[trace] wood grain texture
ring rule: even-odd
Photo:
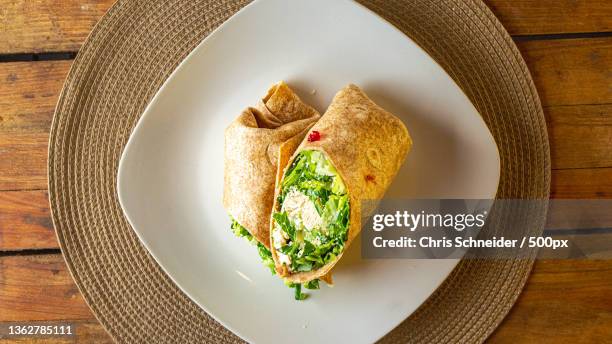
[[[48,254],[50,255],[14,256],[0,256],[0,323],[15,322],[19,323],[28,322],[36,322],[37,326],[50,322],[56,322],[69,323],[74,325],[76,336],[60,338],[29,339],[24,337],[11,339],[7,341],[0,339],[1,343],[75,343],[110,343],[111,339],[92,314],[78,290],[68,271],[61,254]]]
[[[0,281],[0,321],[4,322],[27,321],[53,321],[90,320],[94,318],[67,270],[64,260],[60,254],[53,254],[49,255],[0,256],[0,273],[2,277]]]
[[[551,193],[551,198],[576,199],[592,199],[601,198],[612,199],[612,168],[599,168],[595,169],[578,169],[552,170]]]
[[[612,104],[602,105],[560,106],[544,108],[547,118],[547,124],[551,146],[552,169],[587,168],[612,167]],[[612,88],[612,78],[610,82]]]
[[[0,132],[0,153],[2,157],[0,160],[0,190],[44,189],[47,187],[46,166],[47,161],[48,133],[13,133],[9,135]]]
[[[0,45],[0,54],[31,53],[58,51],[77,51],[95,24],[112,4],[115,0],[0,0]]]
[[[534,80],[542,102],[544,106],[592,104],[607,104],[612,103],[612,37],[604,37],[606,38],[541,40],[518,42],[517,44],[526,61]]]
[[[550,260],[552,261],[537,261],[526,287],[508,316],[503,323],[491,337],[489,343],[552,343],[556,344],[567,343],[575,344],[584,343],[607,343],[612,337],[612,282],[612,260]]]
[[[77,51],[95,24],[112,5],[115,0],[0,0],[0,25],[3,29],[0,33],[0,54],[30,53],[37,52]],[[600,0],[487,0],[487,4],[511,34],[516,35],[550,34],[584,32],[612,31],[612,6],[609,0]]]
[[[28,62],[0,63],[0,172],[0,190],[43,189],[47,187],[46,167],[47,161],[48,134],[55,105],[72,61],[45,61],[41,62]]]
[[[485,0],[485,2],[505,26],[510,34],[517,35],[550,34],[596,32],[612,31],[612,2],[607,0],[493,0]]]
[[[30,249],[40,249],[59,248],[51,219],[47,191],[38,191],[10,191],[0,192],[0,251],[14,251]]]

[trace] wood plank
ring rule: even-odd
[[[65,51],[77,51],[95,24],[113,3],[115,0],[66,0],[62,1],[48,0],[0,0],[0,23],[4,29],[0,33],[0,54]],[[612,31],[612,4],[606,0],[577,1],[567,0],[486,0],[487,4],[511,34],[516,35],[550,34],[567,33]]]
[[[72,62],[71,60],[57,61],[22,62],[0,63],[0,129],[3,133],[28,132],[34,132],[47,131],[50,125],[52,114],[65,79]]]
[[[0,256],[0,270],[2,274],[0,281],[0,322],[35,321],[53,321],[94,320],[93,315],[84,301],[69,273],[61,254],[51,254],[49,255],[34,255]]]
[[[543,106],[593,104],[607,104],[612,103],[612,37],[605,38],[571,39],[517,42],[517,44],[526,61],[539,93]]]
[[[544,109],[547,116],[547,124],[551,149],[552,168],[558,169],[612,167],[612,104],[606,105],[589,105],[548,107]]]
[[[7,54],[39,52],[70,51],[77,51],[95,24],[115,1],[113,0],[66,0],[62,1],[52,0],[0,0],[0,25],[4,28],[0,32],[0,54]]]
[[[4,134],[0,133],[0,172],[0,190],[47,189],[47,175],[46,173],[47,165],[48,133],[15,133],[8,136]]]
[[[597,199],[599,198],[612,199],[612,168],[598,168],[596,169],[579,169],[557,170],[552,170],[551,193],[551,198],[574,199]]]
[[[612,282],[612,260],[553,260],[536,262],[533,272],[523,292],[511,312],[502,324],[490,338],[488,342],[497,344],[510,343],[553,343],[557,344],[568,343],[607,343],[612,336]]]
[[[47,187],[46,167],[47,161],[48,134],[55,105],[72,61],[46,61],[42,62],[30,62],[0,63],[0,172],[0,190],[43,189]]]
[[[82,343],[86,344],[93,343],[111,344],[114,343],[109,335],[99,323],[95,320],[91,320],[87,321],[71,321],[70,323],[73,327],[73,331],[74,335],[70,336],[39,336],[35,337],[27,336],[13,336],[4,338],[0,337],[0,342],[4,344],[67,344]],[[46,325],[55,325],[59,322],[35,322],[33,325],[45,326]],[[14,323],[5,323],[5,325],[12,324]],[[61,322],[59,323],[66,324],[66,322]]]
[[[612,31],[612,3],[608,0],[580,0],[576,1],[542,0],[485,0],[485,2],[503,24],[510,34],[517,35],[551,34],[570,33],[599,32]]]
[[[612,36],[603,38],[526,41],[516,43],[526,61],[535,83],[544,106],[594,104],[612,104]]]
[[[48,193],[44,191],[6,191],[0,193],[0,251],[13,251],[31,249],[41,249],[58,248],[58,243],[50,216],[48,197]]]
[[[38,324],[50,322],[70,323],[74,325],[76,336],[67,337],[41,338],[33,340],[26,338],[19,338],[11,339],[10,343],[75,343],[108,343],[112,342],[109,336],[95,318],[89,309],[69,273],[61,254],[48,254],[50,255],[14,256],[0,256],[0,311],[0,323],[13,323],[34,322]]]

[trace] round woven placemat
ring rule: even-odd
[[[184,343],[205,342],[226,343],[242,341],[215,321],[192,302],[173,284],[139,242],[123,215],[117,199],[116,178],[119,157],[133,128],[148,102],[179,63],[204,37],[248,2],[244,0],[173,0],[123,1],[119,0],[95,28],[77,56],[65,83],[53,120],[49,153],[49,186],[53,220],[65,259],[78,286],[95,315],[116,341],[130,343]],[[434,57],[461,87],[484,118],[498,145],[501,157],[502,171],[498,194],[500,198],[547,198],[549,194],[550,164],[548,141],[541,105],[527,68],[511,38],[487,7],[478,0],[361,0],[363,4],[378,13],[403,31]],[[532,259],[462,260],[443,284],[417,311],[381,341],[399,343],[482,342],[491,334],[513,305],[529,274],[533,263]],[[531,230],[535,235],[543,230],[540,226]]]

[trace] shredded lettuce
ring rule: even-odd
[[[231,228],[234,233],[237,237],[243,237],[252,244],[256,245],[261,259],[264,266],[268,267],[272,274],[276,274],[274,261],[272,257],[271,251],[266,248],[263,244],[259,242],[241,225],[231,216]]]
[[[247,241],[252,242],[255,240],[253,236],[241,225],[232,217],[230,217],[231,221],[231,228],[234,234],[238,237],[242,237],[246,239]]]
[[[289,220],[286,212],[281,212],[279,213],[275,213],[273,214],[273,218],[275,221],[289,237],[291,240],[295,240],[295,233],[296,231],[294,226]]]
[[[256,245],[264,266],[268,267],[272,274],[276,275],[275,264],[271,252],[263,244],[259,242],[241,225],[231,216],[231,228],[236,236],[244,238],[251,243]],[[296,300],[303,300],[307,298],[309,294],[304,294],[301,289],[302,284],[293,283],[289,283],[288,286],[294,289],[294,295]],[[305,289],[319,289],[319,282],[317,278],[304,284]]]
[[[304,287],[307,289],[316,290],[314,289],[319,289],[319,280],[317,279],[315,279],[308,282],[304,283]]]
[[[299,301],[304,300],[310,295],[303,293],[302,288],[302,286],[307,289],[311,290],[315,290],[320,288],[319,285],[319,279],[315,279],[310,281],[303,284],[287,282],[285,284],[289,287],[294,289],[294,298]]]
[[[302,293],[302,284],[296,283],[287,283],[286,285],[289,287],[294,289],[294,298],[299,301],[304,300],[308,297],[308,294],[306,294]]]
[[[290,269],[296,272],[305,272],[315,270],[323,266],[337,257],[343,250],[348,234],[350,208],[348,195],[345,185],[336,170],[322,152],[314,150],[301,151],[285,174],[281,186],[278,201],[282,205],[288,193],[292,190],[299,191],[312,201],[322,221],[322,225],[318,228],[307,230],[301,225],[295,226],[284,211],[273,213],[273,219],[290,240],[278,250],[291,258]]]
[[[270,270],[273,275],[276,274],[275,265],[270,249],[269,251],[264,245],[259,242],[257,244],[258,252],[262,260],[262,263]]]

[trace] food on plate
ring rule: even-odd
[[[296,285],[306,284],[329,275],[331,270],[361,230],[361,218],[367,210],[362,209],[361,200],[380,200],[401,166],[413,143],[407,129],[399,119],[370,100],[361,89],[354,85],[349,85],[337,93],[327,111],[310,130],[296,149],[294,139],[280,146],[276,192],[270,223],[271,252],[277,273],[289,283]]]
[[[298,143],[321,116],[315,109],[304,103],[300,99],[283,81],[270,88],[267,94],[256,106],[245,109],[229,126],[225,131],[224,182],[223,205],[232,220],[232,228],[235,233],[257,243],[262,253],[269,248],[269,220],[274,197],[274,186],[278,168],[278,155],[280,145],[290,140]]]
[[[319,289],[319,279],[331,284],[331,270],[361,230],[361,218],[369,211],[362,208],[361,200],[380,200],[404,161],[412,143],[408,130],[400,120],[374,103],[356,85],[349,85],[336,94],[330,106],[323,116],[306,104],[283,82],[273,86],[257,106],[246,109],[225,131],[225,167],[223,204],[232,219],[231,228],[236,235],[256,244],[263,263],[294,289],[296,299],[301,300],[307,297],[301,289]]]

